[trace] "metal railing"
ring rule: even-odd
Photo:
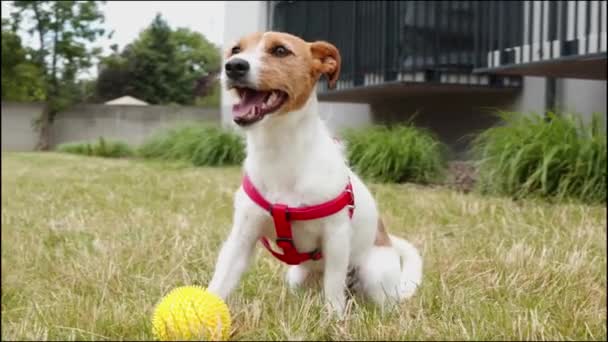
[[[489,48],[491,33],[483,29],[492,20],[487,16],[490,2],[465,1],[280,1],[274,3],[272,26],[274,30],[289,32],[308,40],[328,40],[340,48],[343,64],[338,89],[384,84],[390,82],[401,81],[516,87],[520,85],[519,77],[495,76],[490,74],[473,75],[472,70],[481,64]],[[508,11],[514,12],[520,4],[504,2]]]
[[[274,1],[272,11],[272,29],[293,33],[307,40],[328,40],[340,48],[343,64],[338,89],[375,85],[401,81],[478,85],[497,87],[519,87],[522,81],[516,76],[500,76],[492,73],[492,69],[514,64],[581,56],[606,52],[606,1],[445,1]]]
[[[489,70],[493,68],[506,67],[520,64],[547,61],[555,61],[600,55],[606,55],[606,1],[517,1],[517,10],[508,16],[503,15],[504,11],[505,1],[488,1],[489,18],[494,18],[495,22],[485,26],[489,30],[496,30],[492,35],[498,37],[492,41],[487,50],[487,59],[477,66],[480,70]],[[515,28],[517,32],[509,32]]]

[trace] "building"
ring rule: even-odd
[[[329,90],[323,82],[318,90],[322,113],[333,130],[373,123],[392,123],[412,119],[416,125],[429,128],[451,147],[454,158],[459,158],[466,151],[467,137],[498,122],[491,111],[500,110],[542,113],[553,108],[579,113],[588,119],[593,112],[606,113],[606,1],[304,1],[226,1],[224,46],[230,46],[242,35],[255,31],[275,30],[293,33],[307,40],[328,40],[339,48],[343,59],[342,70],[337,89]],[[225,91],[222,95],[222,115],[224,123],[230,121],[230,97]]]
[[[139,106],[145,106],[149,105],[148,103],[142,100],[135,98],[131,96],[123,96],[112,100],[110,100],[104,103],[106,105],[120,105]]]

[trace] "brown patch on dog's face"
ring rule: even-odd
[[[226,51],[227,88],[234,91],[241,101],[233,106],[233,121],[242,126],[247,126],[259,121],[269,114],[279,115],[301,109],[310,97],[319,78],[325,74],[328,78],[330,87],[335,87],[340,71],[341,58],[338,49],[330,43],[319,41],[310,43],[290,34],[275,32],[257,32],[244,37]]]
[[[391,246],[391,243],[390,238],[381,218],[379,218],[378,221],[378,226],[376,236],[374,243],[377,246]]]
[[[307,101],[317,80],[316,73],[313,69],[313,59],[309,44],[297,37],[280,33],[267,33],[264,38],[263,42],[264,48],[264,53],[261,58],[261,67],[258,81],[261,87],[272,89],[279,89],[287,93],[288,99],[278,113],[287,113],[301,108]],[[273,51],[285,49],[288,52],[281,56],[274,55]]]
[[[289,34],[277,32],[267,32],[263,34],[257,33],[242,38],[237,45],[239,49],[227,51],[227,57],[244,52],[258,55],[259,65],[256,82],[259,90],[279,90],[287,93],[288,99],[276,113],[287,113],[301,108],[306,102],[319,78],[323,75],[327,75],[330,87],[334,87],[339,76],[341,59],[338,49],[330,43],[320,41],[309,43],[298,37]]]

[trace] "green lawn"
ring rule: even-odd
[[[262,250],[228,303],[233,317],[233,339],[377,340],[381,339],[570,340],[588,339],[606,340],[606,206],[552,205],[540,202],[520,202],[408,185],[372,185],[389,230],[409,239],[423,251],[425,274],[421,291],[395,311],[383,313],[363,301],[353,305],[349,318],[343,323],[327,320],[322,310],[322,298],[319,290],[303,290],[291,296],[282,283],[284,267]],[[88,339],[151,339],[150,317],[156,301],[174,287],[187,284],[208,285],[220,245],[230,228],[233,192],[240,182],[239,168],[193,168],[182,165],[82,157],[58,154],[2,153],[2,339]]]

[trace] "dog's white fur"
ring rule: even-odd
[[[271,203],[282,203],[293,207],[318,204],[332,199],[342,192],[348,180],[352,182],[356,205],[355,213],[352,220],[348,217],[347,208],[329,217],[311,221],[293,221],[292,228],[295,244],[300,252],[311,251],[320,246],[324,257],[318,261],[312,261],[289,267],[285,278],[291,288],[299,287],[312,272],[322,272],[324,293],[327,301],[339,316],[343,316],[345,308],[345,283],[349,266],[358,267],[358,276],[362,291],[376,303],[396,302],[400,299],[412,296],[422,279],[422,260],[416,248],[403,239],[390,235],[391,247],[374,246],[378,223],[378,211],[375,200],[370,192],[357,175],[350,170],[340,145],[336,143],[319,114],[316,92],[314,88],[303,108],[284,115],[269,115],[246,129],[247,153],[243,168],[261,194]],[[250,263],[256,243],[261,236],[275,238],[274,225],[270,215],[256,204],[239,188],[235,194],[233,227],[219,254],[215,271],[208,288],[225,300],[235,288]],[[261,64],[258,52],[235,55],[249,61],[253,69],[250,75],[256,76],[256,68]]]

